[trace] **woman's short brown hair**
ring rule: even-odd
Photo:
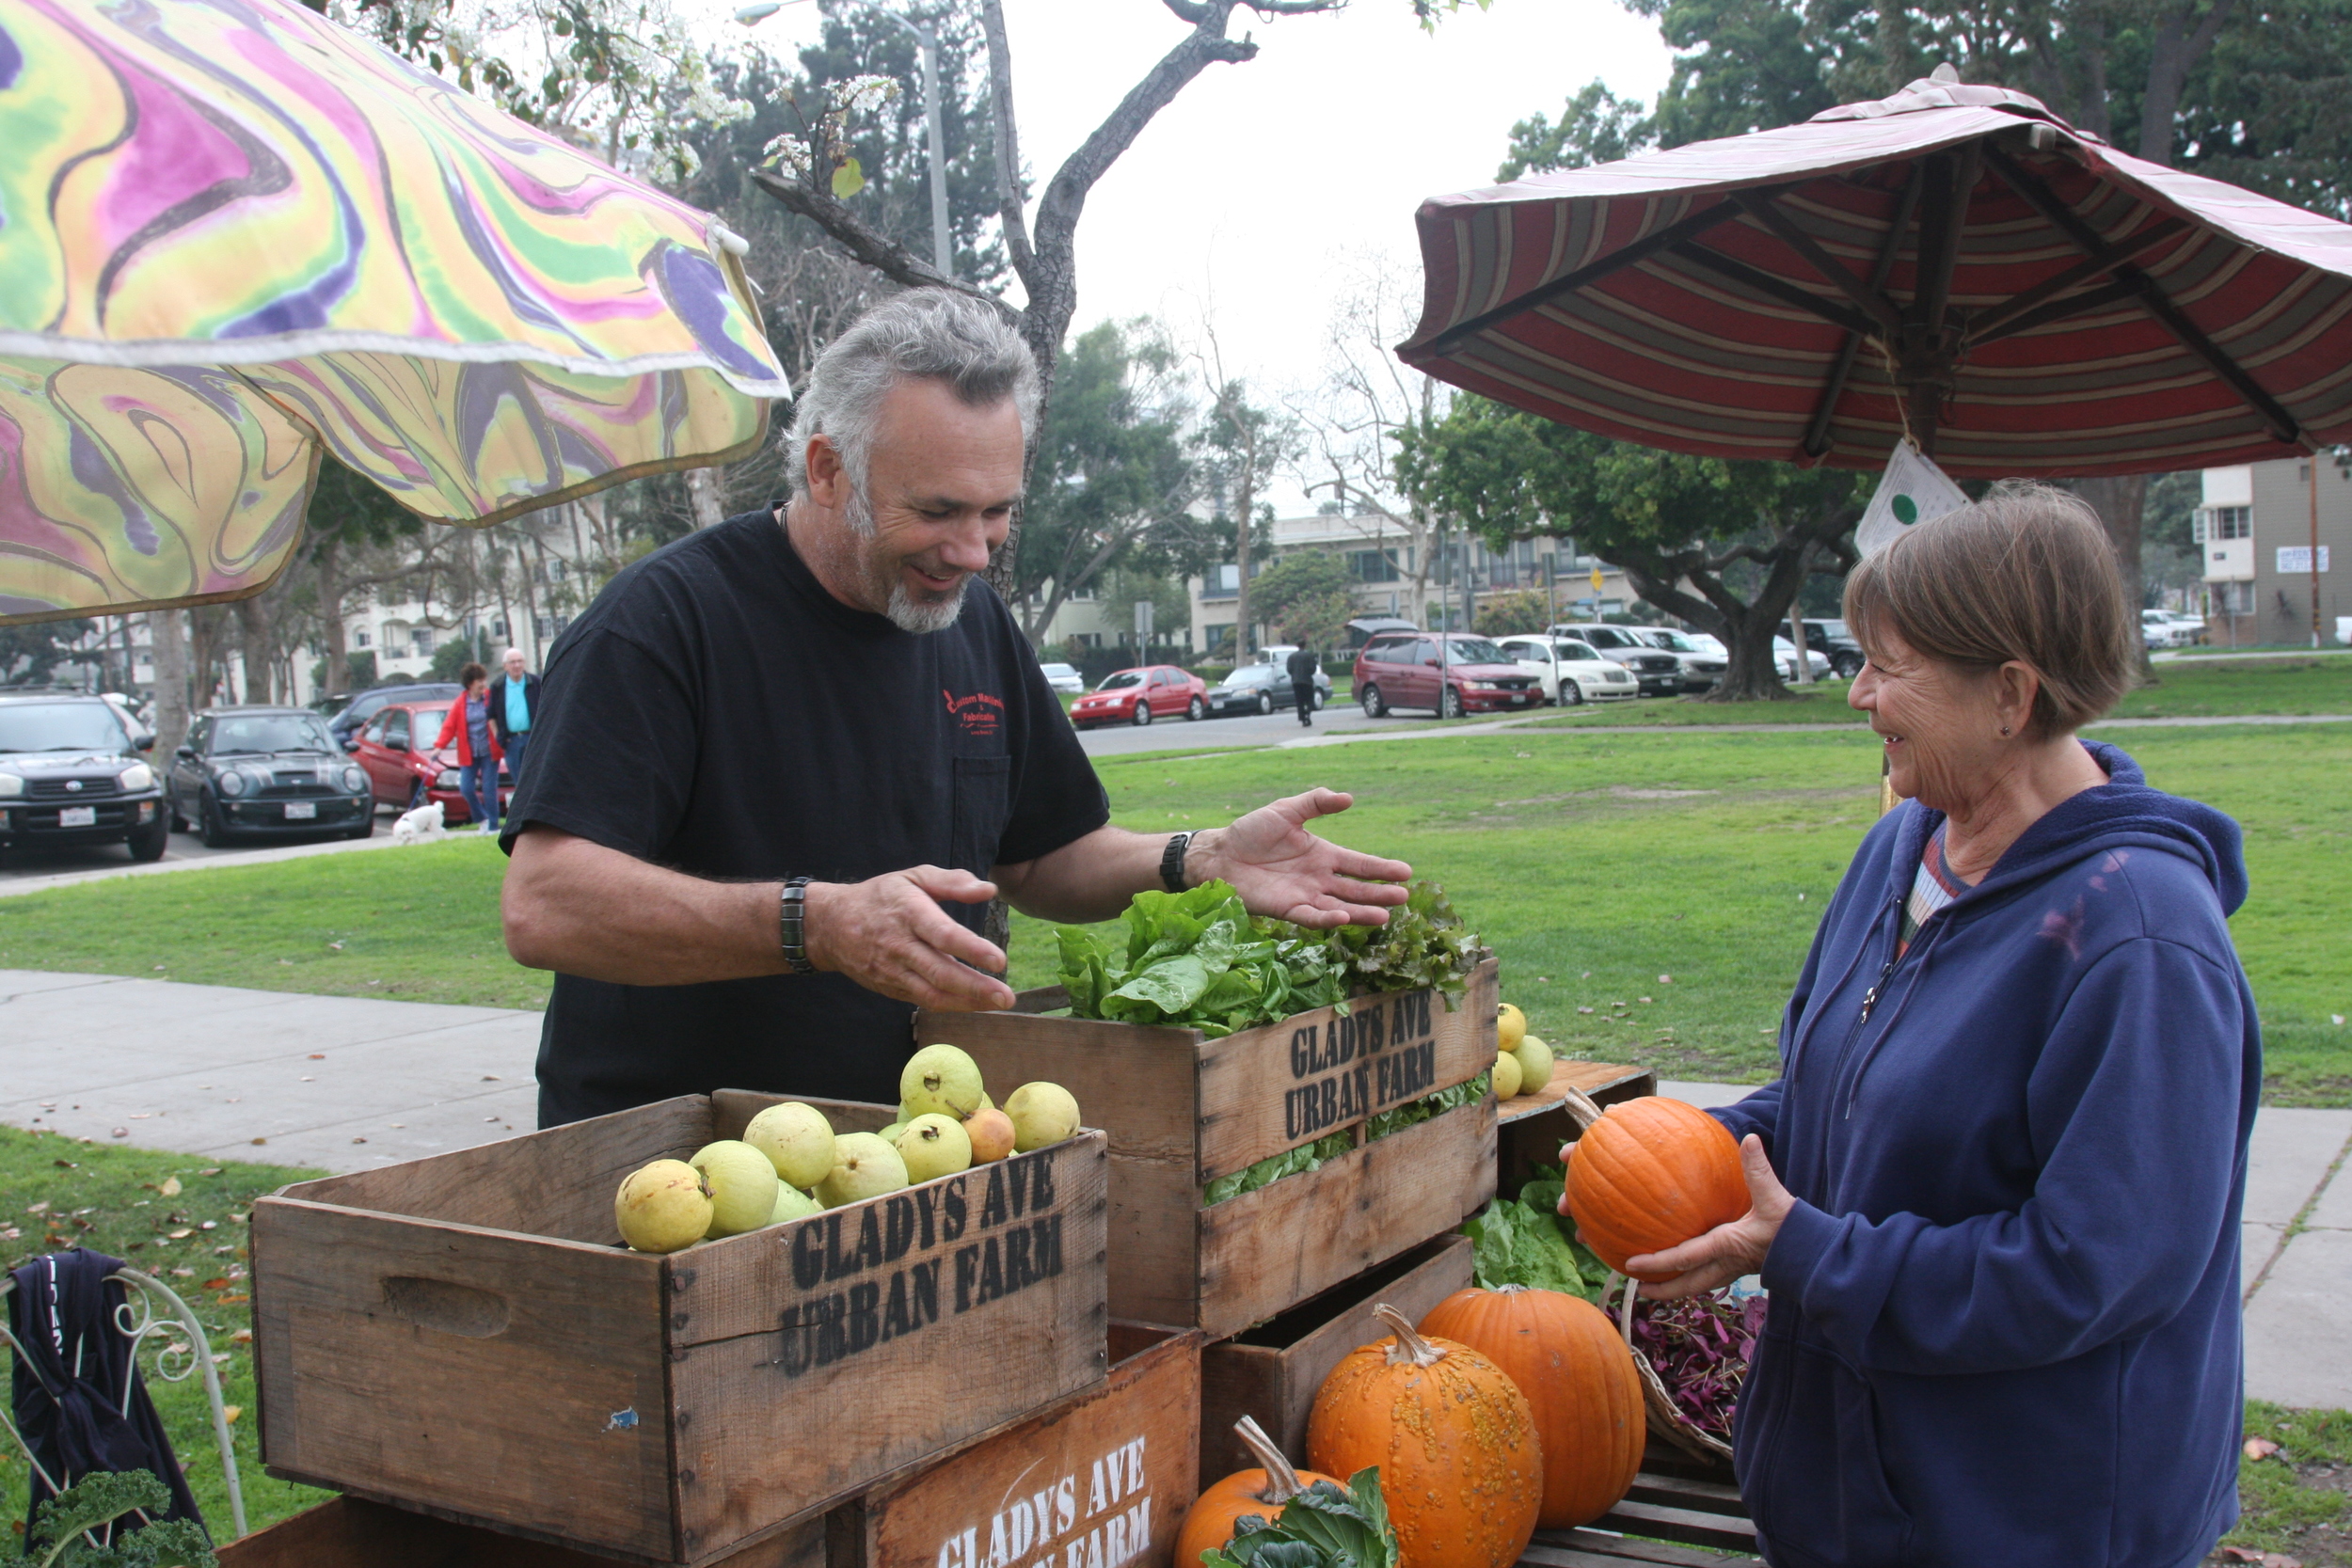
[[[1981,673],[2013,660],[2026,664],[2041,677],[2030,723],[2041,736],[2070,732],[2100,718],[2137,682],[2137,659],[2132,622],[2112,549],[2096,512],[2077,496],[2047,484],[2003,482],[1981,500],[1954,514],[1916,525],[1850,572],[1842,599],[1848,626],[1867,653],[1886,630],[1920,655]]]
[[[485,666],[478,662],[468,662],[458,671],[458,681],[462,688],[470,688],[475,682],[487,680],[488,673]]]

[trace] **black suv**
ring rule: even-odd
[[[389,704],[454,699],[464,689],[453,681],[383,685],[359,693],[326,721],[335,742],[345,751],[353,750],[353,738],[379,710]]]
[[[138,754],[151,749],[155,736],[144,731],[134,733],[114,706],[99,697],[62,693],[15,695],[0,692],[0,848],[84,847],[124,842],[135,862],[159,860],[167,845],[169,827],[156,773]]]
[[[1867,658],[1859,644],[1851,636],[1843,620],[1805,620],[1803,624],[1808,647],[1828,659],[1835,674],[1840,679],[1851,680],[1859,673]]]

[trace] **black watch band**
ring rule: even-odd
[[[782,952],[789,972],[796,974],[813,974],[817,971],[806,956],[804,924],[804,892],[812,878],[797,877],[787,880],[783,886],[780,902],[780,940]]]
[[[1160,863],[1160,876],[1165,888],[1171,893],[1182,893],[1186,891],[1184,876],[1184,858],[1194,833],[1185,832],[1173,834],[1167,842]]]

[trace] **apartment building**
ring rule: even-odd
[[[2219,646],[2309,643],[2315,622],[2323,643],[2352,643],[2352,593],[2333,565],[2352,549],[2352,472],[2323,453],[2314,477],[2312,461],[2290,459],[2204,470],[2191,532],[2201,558],[2209,641]]]

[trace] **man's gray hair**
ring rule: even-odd
[[[787,467],[792,497],[799,499],[807,494],[805,452],[812,437],[828,436],[838,452],[857,495],[852,515],[871,517],[866,502],[870,451],[881,404],[902,377],[945,381],[965,405],[985,409],[1009,398],[1015,403],[1025,442],[1033,433],[1041,398],[1040,379],[1031,351],[1001,309],[985,300],[958,291],[930,287],[902,293],[871,309],[818,356],[794,413]]]

